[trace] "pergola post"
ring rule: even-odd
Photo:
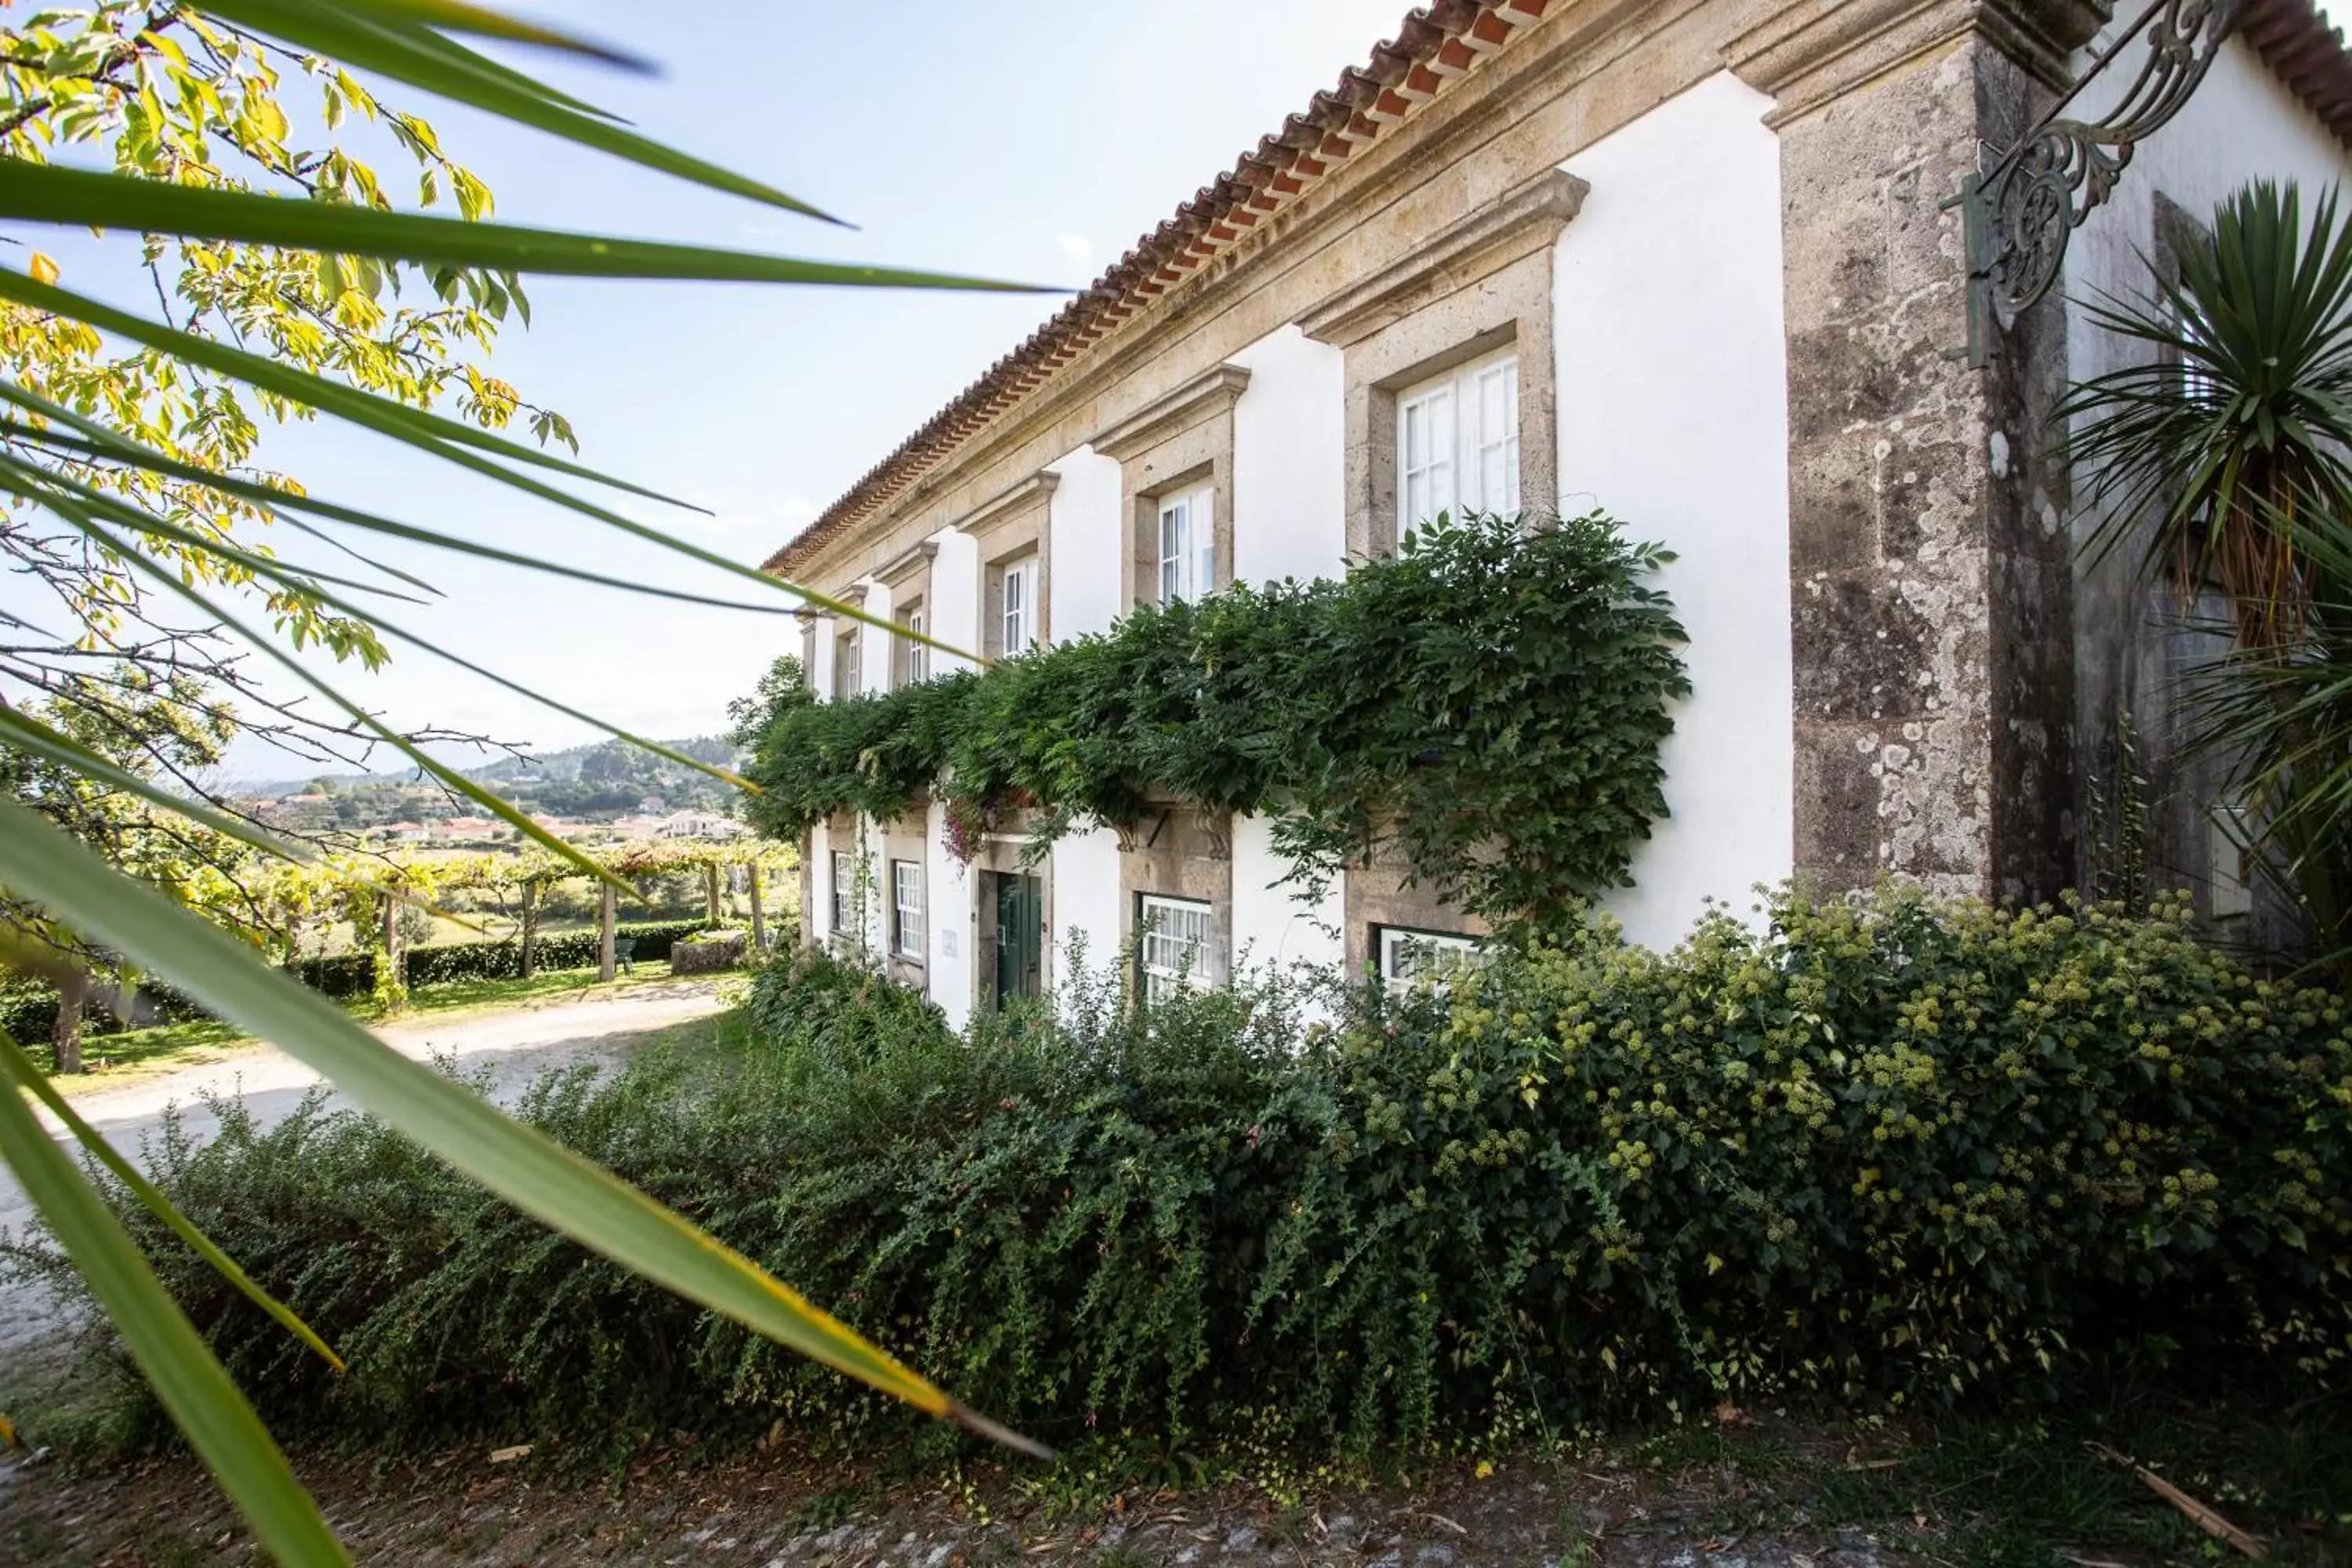
[[[404,990],[406,985],[402,923],[402,907],[400,898],[388,891],[384,897],[383,936],[385,963],[387,967],[390,985],[396,990]]]
[[[611,982],[615,976],[616,891],[609,881],[602,882],[599,923],[599,955],[600,979],[604,982]]]

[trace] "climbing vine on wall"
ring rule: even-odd
[[[1196,604],[1141,606],[1108,631],[879,696],[817,703],[787,658],[736,711],[748,775],[765,791],[748,808],[762,832],[792,839],[836,811],[891,819],[936,793],[962,829],[1024,819],[1035,844],[1091,826],[1139,825],[1173,803],[1267,816],[1297,880],[1317,886],[1347,862],[1391,849],[1419,880],[1497,923],[1559,918],[1591,894],[1625,882],[1633,848],[1664,811],[1660,749],[1672,726],[1671,700],[1688,691],[1671,603],[1650,579],[1669,553],[1626,539],[1616,521],[1600,513],[1538,523],[1490,516],[1442,521],[1338,580],[1236,586]]]

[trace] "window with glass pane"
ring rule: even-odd
[[[907,646],[907,678],[909,684],[928,680],[930,671],[930,649],[926,644],[911,639],[927,635],[927,619],[924,610],[918,608],[908,612],[903,618],[907,629],[911,635]]]
[[[1474,382],[1478,410],[1475,497],[1471,510],[1512,515],[1519,509],[1519,445],[1516,359],[1507,360],[1476,372]]]
[[[921,960],[928,949],[923,899],[923,868],[919,862],[901,859],[892,861],[893,903],[893,950],[902,957]]]
[[[1477,961],[1478,944],[1475,939],[1459,934],[1422,931],[1401,928],[1377,927],[1379,973],[1391,994],[1404,994],[1423,980]]]
[[[853,879],[851,858],[846,852],[834,851],[831,855],[831,929],[835,933],[845,933],[850,930]]]
[[[1139,901],[1139,965],[1145,1001],[1153,1003],[1187,987],[1199,988],[1213,984],[1211,907],[1205,902],[1143,895]]]
[[[1213,491],[1204,489],[1162,499],[1159,510],[1160,603],[1166,604],[1196,600],[1213,591],[1216,584]]]
[[[1002,613],[999,647],[1004,655],[1017,654],[1030,647],[1034,632],[1034,561],[1025,561],[1004,567],[1001,579]]]
[[[839,637],[836,645],[835,668],[835,696],[844,700],[857,695],[861,689],[860,672],[860,654],[861,637],[858,630],[854,628]]]
[[[1397,500],[1400,540],[1441,513],[1514,513],[1521,508],[1517,355],[1507,353],[1475,361],[1400,392],[1397,400]]]
[[[1402,518],[1412,526],[1454,509],[1454,393],[1450,383],[1400,402],[1400,492]]]

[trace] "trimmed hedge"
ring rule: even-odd
[[[2256,979],[2193,940],[2186,910],[1999,912],[1895,894],[1866,909],[1781,904],[1767,936],[1717,920],[1666,956],[1593,934],[1502,953],[1443,995],[1336,992],[1337,1026],[1303,1022],[1307,990],[1256,984],[1137,1009],[1101,984],[960,1035],[915,994],[814,953],[782,957],[754,983],[751,1043],[724,1065],[650,1052],[608,1080],[581,1072],[541,1085],[523,1112],[878,1335],[971,1404],[1051,1441],[1100,1429],[1409,1449],[1517,1436],[1530,1426],[1811,1397],[1870,1408],[2054,1397],[2092,1369],[2164,1359],[2208,1378],[2266,1370],[2314,1392],[2352,1384],[2352,1041],[2341,996]],[[349,1357],[352,1375],[331,1375],[116,1192],[115,1203],[237,1377],[278,1420],[344,1437],[651,1428],[752,1435],[781,1415],[815,1434],[857,1435],[896,1408],[549,1234],[380,1126],[317,1106],[268,1131],[230,1115],[210,1146],[163,1142],[158,1178],[177,1205]]]
[[[101,1037],[129,1029],[209,1016],[201,1005],[172,985],[151,978],[135,987],[141,1015],[135,1023],[120,1019],[93,995],[84,1008],[83,1031],[85,1037]],[[21,1045],[37,1047],[51,1039],[60,1002],[57,989],[45,984],[14,981],[0,985],[0,1025]]]
[[[421,944],[406,951],[406,978],[411,988],[470,979],[520,978],[520,944],[518,938],[499,941]],[[374,988],[378,954],[369,951],[305,961],[301,973],[305,983],[332,997],[371,994]],[[542,935],[534,940],[534,965],[541,972],[589,967],[599,961],[599,933],[589,928]],[[633,962],[666,962],[674,942],[714,928],[706,920],[616,924],[616,938],[635,941]]]

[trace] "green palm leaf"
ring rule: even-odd
[[[77,1141],[153,1215],[239,1291],[336,1370],[346,1371],[345,1363],[298,1315],[261,1288],[80,1116],[6,1035],[0,1030],[0,1074],[13,1077],[15,1086],[33,1094],[53,1113]]]
[[[0,218],[174,235],[193,238],[253,243],[321,253],[547,275],[958,289],[1000,292],[1042,292],[1038,287],[945,274],[764,256],[751,253],[382,211],[362,205],[188,186],[10,159],[0,161]]]
[[[307,0],[221,0],[204,8],[309,51],[312,51],[667,174],[831,222],[829,215],[779,190],[639,136],[596,111],[583,111],[534,84],[518,85],[515,74],[430,32],[422,5],[377,0],[352,9]]]
[[[14,1039],[0,1034],[0,1153],[115,1327],[158,1398],[247,1519],[262,1544],[289,1568],[344,1564],[348,1559],[278,1447],[90,1184],[41,1127],[20,1092],[22,1075],[32,1070]],[[122,879],[43,820],[11,804],[0,803],[0,853],[10,864],[0,871],[20,892],[32,890],[13,874],[18,852],[34,848],[31,835],[47,836],[97,866],[98,877]],[[240,966],[269,973],[240,954]],[[159,894],[136,889],[163,904]]]
[[[113,869],[83,846],[21,805],[0,800],[0,881],[148,969],[173,975],[211,1010],[278,1046],[334,1083],[341,1093],[530,1215],[583,1245],[721,1314],[931,1414],[952,1418],[1036,1454],[1040,1447],[1002,1432],[745,1258],[578,1154],[509,1119],[463,1086],[379,1042],[324,997],[257,962],[229,935]]]
[[[961,1406],[884,1352],[667,1209],[371,1037],[331,1005],[265,965],[233,938],[128,878],[23,807],[0,800],[0,885],[84,935],[176,982],[213,1010],[307,1061],[352,1100],[547,1224],[688,1298],[919,1406],[1027,1452],[1043,1451]],[[983,289],[1018,288],[982,279],[446,219],[138,179],[17,161],[0,162],[0,216],[496,272]],[[28,420],[0,420],[0,486],[59,516],[100,550],[254,647],[436,779],[588,875],[611,874],[364,712],[277,643],[243,626],[194,584],[138,549],[142,533],[356,616],[329,584],[382,595],[398,591],[285,562],[181,526],[77,476],[132,472],[214,488],[356,556],[329,524],[617,585],[613,579],[218,474],[144,447],[19,384],[0,391]],[[0,1148],[176,1420],[278,1562],[305,1565],[345,1560],[282,1457],[80,1172],[42,1131],[18,1089],[49,1100],[79,1137],[89,1131],[8,1044],[0,1101]],[[227,22],[665,174],[822,218],[815,208],[767,184],[645,139],[608,113],[457,42],[455,33],[551,47],[636,68],[642,63],[576,37],[454,0],[219,0],[201,7]],[[294,405],[320,411],[844,619],[900,630],[853,605],[781,581],[560,488],[552,479],[582,480],[650,500],[679,502],[491,432],[0,268],[0,300],[85,324]],[[289,845],[203,802],[184,800],[0,704],[0,741],[282,856]],[[331,1352],[187,1223],[119,1154],[91,1146],[132,1194],[292,1331]],[[642,745],[643,740],[543,697],[558,710]],[[367,562],[409,587],[431,591],[422,578]],[[762,607],[677,592],[698,603]],[[461,658],[461,667],[527,691]],[[656,746],[670,760],[717,771]]]

